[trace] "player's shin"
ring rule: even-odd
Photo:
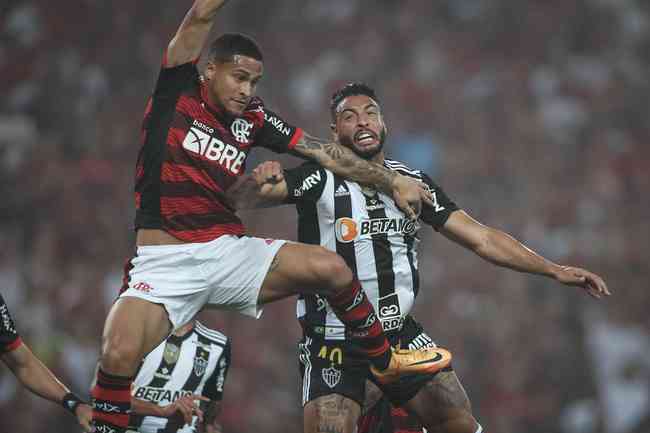
[[[351,336],[365,355],[367,356],[374,367],[380,370],[388,368],[391,356],[390,345],[384,333],[380,322],[377,318],[374,310],[361,287],[359,281],[355,279],[350,290],[346,290],[327,297],[327,301],[337,316],[351,331]]]
[[[130,391],[133,378],[108,374],[99,369],[97,375],[96,383],[91,392],[92,399],[94,432],[99,433],[124,433],[128,427],[129,415],[131,408],[131,396]]]

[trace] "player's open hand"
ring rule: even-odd
[[[180,398],[171,404],[161,408],[162,416],[168,418],[177,417],[181,417],[186,424],[191,424],[193,416],[197,415],[199,423],[203,422],[203,413],[202,411],[195,402],[198,401],[209,401],[209,399],[203,396],[191,394],[193,395],[187,395]]]
[[[568,266],[563,266],[555,273],[555,279],[566,285],[581,287],[592,297],[599,299],[603,296],[610,296],[611,294],[604,280],[599,276],[586,270],[580,268]]]
[[[431,193],[424,183],[402,175],[396,175],[393,181],[393,198],[396,204],[407,216],[410,220],[416,220],[420,214],[422,203],[423,202],[433,207],[433,203]]]
[[[91,421],[92,423],[92,408],[88,404],[82,403],[76,407],[75,412],[76,417],[79,424],[85,432],[91,432],[92,430]]]

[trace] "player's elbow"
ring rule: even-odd
[[[494,248],[494,242],[495,242],[493,230],[485,226],[472,240],[469,248],[481,257],[486,258],[491,257],[492,252]]]

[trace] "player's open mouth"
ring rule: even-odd
[[[377,138],[375,134],[370,131],[365,130],[361,130],[355,134],[354,139],[357,144],[364,146],[370,145],[376,142]]]

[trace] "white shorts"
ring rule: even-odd
[[[219,309],[235,311],[257,318],[261,317],[262,309],[258,304],[259,291],[274,258],[278,251],[286,241],[270,239],[224,235],[210,242],[137,247],[136,255],[131,262],[133,267],[128,273],[128,288],[119,297],[135,297],[163,305],[167,311],[171,322],[175,330],[189,321],[207,304]]]

